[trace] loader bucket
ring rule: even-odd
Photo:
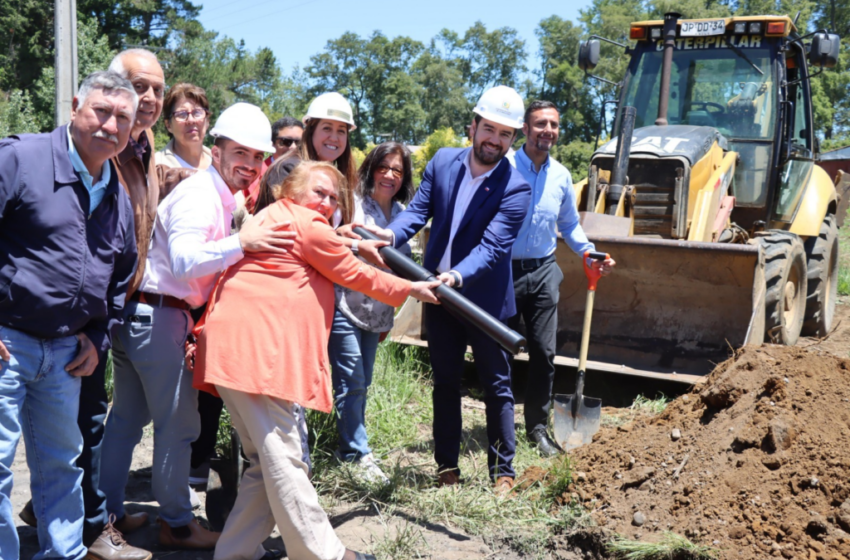
[[[626,237],[591,236],[597,251],[607,252],[618,262],[615,271],[599,284],[589,347],[589,360],[663,374],[705,375],[729,356],[731,350],[749,343],[760,344],[764,337],[764,263],[758,245],[737,245]],[[575,357],[578,353],[585,302],[586,283],[580,259],[560,242],[555,256],[565,276],[560,289],[557,342],[558,356]]]
[[[692,384],[700,383],[716,364],[726,359],[732,350],[747,344],[761,344],[764,339],[764,258],[756,244],[737,245],[653,239],[608,234],[624,229],[612,220],[592,224],[584,220],[590,240],[594,242],[598,251],[609,253],[617,262],[616,270],[599,284],[589,347],[588,371],[598,371]],[[558,242],[555,258],[564,274],[559,301],[556,364],[571,367],[577,366],[587,284],[580,259],[564,243]],[[427,334],[422,329],[422,304],[410,297],[397,315],[389,339],[402,344],[427,346]],[[517,355],[516,359],[527,360],[527,355]]]

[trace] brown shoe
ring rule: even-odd
[[[157,520],[160,524],[159,543],[164,546],[170,548],[184,549],[211,550],[215,548],[221,533],[210,531],[202,527],[195,518],[188,525],[190,536],[183,538],[179,538],[174,535],[170,526],[163,521]]]
[[[514,486],[515,480],[513,477],[505,476],[501,476],[496,479],[494,486],[494,492],[499,495],[505,496],[511,492]]]
[[[32,500],[29,500],[19,514],[20,519],[25,523],[32,527],[37,528],[38,522],[34,512],[33,504]]]
[[[122,533],[116,529],[114,525],[114,515],[110,515],[110,521],[101,534],[88,549],[85,560],[151,560],[152,555],[149,551],[132,546],[124,540]]]
[[[120,519],[114,522],[114,527],[123,534],[131,534],[148,523],[148,513],[142,512],[133,514],[126,514]]]
[[[446,470],[439,473],[437,483],[438,487],[451,486],[458,485],[460,481],[459,475],[457,470]]]

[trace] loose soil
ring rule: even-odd
[[[770,346],[743,351],[717,368],[703,385],[672,401],[663,414],[654,418],[636,416],[626,409],[605,408],[604,415],[631,420],[621,426],[603,427],[593,443],[575,451],[572,456],[577,481],[562,498],[580,502],[590,510],[598,527],[551,535],[549,556],[559,560],[608,559],[605,545],[614,534],[651,542],[668,530],[718,549],[720,558],[748,559],[779,557],[812,560],[845,560],[850,558],[850,366],[850,306],[838,306],[835,329],[826,340],[803,340],[797,348]],[[398,516],[387,518],[356,503],[329,511],[338,534],[348,546],[369,550],[379,541],[405,531],[420,535],[428,558],[451,560],[514,560],[521,557],[503,543],[466,535],[451,526],[421,523]],[[133,471],[127,491],[128,512],[145,511],[155,518],[158,506],[150,493],[152,435],[148,432],[134,455]],[[178,552],[161,550],[156,543],[156,527],[153,523],[129,537],[131,543],[154,551],[154,559],[211,560],[212,552]],[[13,468],[16,483],[11,497],[15,515],[29,498],[24,450],[20,444]],[[15,518],[22,544],[21,559],[32,558],[38,549],[36,532]],[[535,466],[522,476],[523,484],[547,483],[547,472]],[[465,397],[463,402],[473,409],[481,403]],[[266,545],[281,546],[276,532]],[[522,405],[515,411],[521,423]]]
[[[819,344],[808,343],[809,347],[768,346],[740,351],[735,357],[717,367],[705,384],[672,401],[660,416],[639,419],[617,427],[602,428],[592,443],[571,454],[577,481],[563,498],[579,501],[591,510],[596,523],[606,531],[649,542],[669,530],[720,550],[720,558],[756,559],[771,556],[827,560],[850,557],[850,454],[850,360],[827,353]],[[593,554],[557,553],[560,545],[567,550],[575,539],[590,539],[587,531],[553,542],[555,558],[596,558]]]

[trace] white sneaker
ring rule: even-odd
[[[199,497],[193,488],[190,485],[189,489],[190,495],[190,502],[193,509],[197,509],[201,507],[201,502]]]
[[[390,480],[381,469],[378,464],[372,453],[361,456],[357,463],[363,470],[363,477],[371,482],[378,482],[382,484],[388,484]]]

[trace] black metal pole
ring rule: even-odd
[[[462,295],[457,291],[445,285],[440,285],[434,291],[437,297],[447,310],[478,328],[508,351],[515,355],[523,351],[527,343],[525,338],[511,329]],[[429,271],[391,246],[385,246],[380,249],[381,256],[386,264],[395,272],[406,279],[413,281],[433,281],[437,278]],[[356,227],[352,230],[364,239],[369,240],[380,240],[377,236],[361,227]]]
[[[628,106],[623,108],[622,121],[622,125],[620,129],[609,186],[608,195],[608,206],[609,210],[616,208],[622,193],[625,184],[628,171],[630,148],[635,125],[636,113],[636,108]],[[609,214],[614,214],[610,210]]]
[[[673,52],[675,47],[675,41],[677,30],[677,24],[681,14],[675,12],[671,12],[664,15],[663,37],[664,41],[663,61],[662,64],[658,111],[658,115],[655,124],[659,126],[665,126],[669,123],[667,117]]]

